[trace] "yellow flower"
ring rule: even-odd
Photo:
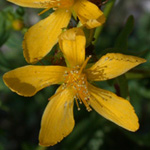
[[[105,22],[105,18],[102,12],[96,5],[92,3],[87,0],[8,0],[8,1],[19,5],[24,7],[41,8],[46,8],[44,12],[51,8],[53,8],[57,11],[54,12],[49,16],[35,25],[31,27],[25,35],[23,45],[24,52],[24,56],[27,62],[30,63],[35,63],[44,57],[52,48],[57,42],[58,41],[58,37],[61,33],[63,28],[66,28],[70,20],[72,13],[74,17],[75,16],[77,15],[80,20],[82,24],[88,28],[94,28],[101,25]]]
[[[19,19],[17,19],[13,21],[12,24],[13,29],[19,31],[23,29],[24,25],[23,21]]]
[[[59,142],[65,137],[73,130],[74,124],[73,109],[74,101],[75,99],[78,109],[80,109],[79,104],[83,103],[89,112],[94,109],[101,115],[109,120],[126,129],[132,131],[136,131],[139,127],[138,119],[130,102],[118,96],[113,93],[106,90],[101,89],[94,86],[89,82],[94,81],[102,81],[114,78],[126,72],[130,69],[140,64],[145,62],[145,59],[133,56],[125,55],[117,53],[109,53],[105,55],[100,59],[90,68],[86,68],[87,63],[91,56],[90,56],[85,59],[85,46],[86,40],[84,34],[82,30],[78,28],[74,28],[65,32],[60,36],[59,41],[60,47],[63,53],[67,63],[67,67],[61,66],[36,66],[30,65],[16,69],[5,74],[4,73],[3,79],[6,85],[13,91],[23,96],[31,96],[35,95],[38,91],[44,88],[53,84],[61,84],[55,94],[51,97],[49,102],[46,108],[42,118],[41,128],[39,137],[40,145],[47,146],[51,146]]]

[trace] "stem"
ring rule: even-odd
[[[77,25],[77,27],[82,27],[83,26],[81,22],[79,21]]]
[[[48,148],[46,147],[39,146],[35,149],[38,150],[46,150]]]
[[[111,11],[113,6],[114,6],[115,0],[111,0],[111,1],[107,3],[105,9],[104,10],[104,14],[107,19]],[[96,44],[98,39],[101,32],[104,27],[104,25],[101,26],[97,28],[96,28],[94,36],[95,40],[93,43],[95,45]]]

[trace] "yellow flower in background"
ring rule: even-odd
[[[24,7],[41,8],[46,8],[44,12],[50,9],[50,8],[54,8],[55,12],[54,12],[45,19],[40,21],[40,22],[35,25],[31,27],[25,35],[23,45],[24,52],[24,56],[27,62],[30,63],[35,63],[44,57],[52,48],[57,42],[58,41],[58,37],[61,33],[63,28],[66,28],[71,18],[71,14],[73,14],[73,16],[78,16],[78,17],[82,24],[88,28],[93,28],[97,27],[101,25],[105,22],[105,18],[103,13],[102,12],[96,5],[92,3],[87,0],[8,0],[8,1]]]
[[[79,28],[74,28],[65,32],[60,36],[59,41],[60,47],[64,55],[65,59],[67,63],[67,67],[63,66],[36,66],[30,65],[13,70],[4,74],[3,79],[6,85],[13,91],[23,96],[31,96],[35,95],[38,91],[44,88],[53,84],[60,84],[60,86],[56,92],[51,98],[43,114],[39,138],[40,145],[47,146],[51,146],[59,142],[65,137],[73,130],[75,122],[74,121],[73,111],[74,99],[79,110],[80,108],[80,104],[84,104],[87,110],[90,111],[94,109],[101,115],[109,120],[126,129],[130,131],[136,131],[139,127],[138,119],[132,106],[130,102],[120,97],[109,91],[101,89],[96,87],[91,84],[92,81],[102,81],[114,78],[126,72],[130,69],[140,64],[145,62],[145,59],[133,56],[125,55],[117,53],[109,53],[105,55],[101,58],[90,68],[86,68],[87,63],[91,56],[90,56],[85,59],[85,46],[86,40],[83,31]]]
[[[19,19],[15,19],[17,20],[13,20],[12,24],[12,28],[17,31],[19,31],[23,29],[24,25],[23,21]]]

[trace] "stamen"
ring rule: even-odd
[[[82,101],[80,97],[78,95],[79,103],[82,104]]]
[[[41,12],[37,14],[40,16],[41,15],[50,9],[52,8],[50,7],[45,9]]]
[[[78,108],[78,112],[80,109],[76,96],[75,98],[76,104]]]
[[[72,87],[73,91],[74,91],[76,104],[78,108],[79,111],[80,109],[79,104],[82,104],[83,103],[88,111],[91,111],[89,100],[90,100],[90,94],[89,94],[87,86],[88,86],[86,75],[83,72],[83,70],[86,66],[88,62],[91,57],[91,56],[87,57],[86,59],[81,67],[77,66],[72,69],[72,70],[64,72],[64,78],[65,88]]]
[[[80,75],[81,73],[86,66],[89,60],[92,56],[90,55],[91,56],[87,57],[80,69],[79,72]]]

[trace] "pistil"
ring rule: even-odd
[[[91,57],[90,55],[85,61],[81,67],[77,66],[72,69],[73,70],[67,71],[65,72],[64,76],[65,82],[63,88],[63,89],[68,87],[69,86],[73,88],[75,94],[75,98],[76,104],[78,108],[79,111],[80,109],[79,104],[80,102],[81,105],[82,101],[88,111],[91,111],[89,100],[90,100],[90,95],[87,88],[87,80],[86,76],[83,72],[83,69],[86,67],[87,63]],[[79,101],[79,103],[77,102]]]

